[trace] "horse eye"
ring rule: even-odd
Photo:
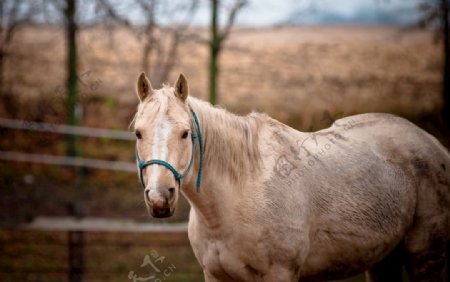
[[[181,138],[184,139],[186,139],[188,137],[189,133],[188,131],[184,131]]]
[[[140,131],[136,131],[135,134],[137,138],[138,139],[142,139],[142,135],[141,135]]]

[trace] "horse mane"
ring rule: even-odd
[[[190,96],[187,99],[187,104],[198,116],[203,137],[204,155],[204,162],[205,172],[210,171],[226,172],[230,177],[232,183],[238,185],[244,182],[245,178],[255,173],[257,173],[261,166],[261,153],[259,149],[259,138],[258,133],[267,115],[259,113],[252,113],[246,116],[239,116],[229,112],[222,108],[213,106],[209,103]],[[173,100],[173,88],[167,85],[163,85],[161,89],[155,90]],[[149,98],[143,103],[139,103],[138,110],[129,126],[134,126],[139,112],[147,104],[153,99]]]
[[[205,154],[204,161],[205,167],[212,170],[221,171],[226,171],[230,176],[235,185],[243,182],[247,176],[251,175],[259,170],[261,165],[261,156],[259,148],[259,138],[258,133],[265,115],[258,113],[252,113],[246,116],[239,116],[229,112],[222,108],[212,106],[211,104],[190,96],[187,101],[189,105],[197,115],[200,121],[201,130],[203,134]]]

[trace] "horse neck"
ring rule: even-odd
[[[220,109],[213,107],[208,103],[189,97],[189,103],[193,111],[197,114],[203,139],[204,153],[202,183],[199,193],[196,189],[195,184],[199,167],[199,155],[197,150],[193,172],[187,185],[187,189],[183,189],[185,195],[200,217],[204,219],[206,224],[213,227],[220,223],[221,213],[226,211],[231,203],[227,202],[226,199],[231,199],[234,194],[239,193],[239,189],[243,189],[247,180],[258,172],[260,165],[260,154],[258,146],[258,132],[261,122],[261,114],[252,114],[245,117],[240,117]]]

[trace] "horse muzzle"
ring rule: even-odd
[[[148,209],[152,216],[156,218],[164,218],[172,216],[175,210],[176,202],[175,187],[170,189],[163,189],[164,192],[151,190],[145,190],[145,201]]]
[[[173,215],[175,209],[173,208],[168,207],[166,208],[158,208],[154,207],[156,208],[150,209],[150,211],[152,216],[156,218],[165,218],[169,217]]]

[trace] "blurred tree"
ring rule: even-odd
[[[224,28],[220,32],[219,27],[220,20],[219,17],[219,13],[221,2],[220,0],[210,0],[211,17],[210,26],[210,39],[209,46],[210,50],[209,69],[209,100],[211,104],[216,104],[217,100],[218,92],[218,82],[219,68],[218,61],[220,53],[222,49],[223,43],[229,35],[230,31],[234,24],[238,12],[248,3],[247,0],[237,0],[231,5]]]
[[[168,7],[167,1],[155,0],[146,1],[144,0],[137,0],[140,8],[144,13],[145,21],[142,32],[140,34],[144,41],[142,55],[142,70],[150,74],[155,85],[159,85],[167,81],[170,72],[173,68],[177,57],[178,49],[180,42],[186,38],[186,31],[189,26],[197,7],[198,1],[194,0],[189,1]],[[175,25],[162,26],[158,20],[157,10],[159,6],[167,6],[161,9],[166,14],[175,14],[179,15],[186,11],[186,19]],[[154,62],[152,65],[152,58]]]
[[[444,59],[442,83],[442,93],[444,104],[443,111],[443,115],[447,125],[447,127],[450,127],[450,37],[449,33],[450,29],[449,24],[449,0],[423,0],[419,5],[419,9],[422,14],[422,16],[418,23],[419,27],[425,28],[428,27],[436,28],[438,32],[438,39],[443,41],[443,55]]]
[[[78,4],[82,1],[78,0],[45,0],[35,2],[41,2],[44,17],[46,17],[48,22],[57,22],[61,19],[64,23],[66,42],[66,87],[67,91],[66,110],[66,123],[70,125],[75,126],[80,124],[82,110],[81,106],[78,102],[78,94],[77,53],[77,34],[79,29],[79,25],[77,21],[78,9]],[[69,134],[67,142],[66,154],[70,156],[79,156],[79,147],[77,146],[78,136]],[[81,177],[81,171],[77,170],[77,175]],[[48,13],[49,9],[57,14]]]
[[[188,29],[195,13],[197,9],[199,0],[180,1],[148,0],[135,0],[131,2],[135,7],[127,7],[138,11],[143,14],[142,21],[133,24],[129,18],[124,14],[119,13],[119,6],[114,4],[112,0],[99,0],[100,5],[107,11],[107,17],[131,30],[139,40],[143,41],[142,48],[141,67],[149,76],[154,85],[160,85],[167,81],[169,75],[175,64],[180,43],[194,38],[192,34],[188,34]]]
[[[39,1],[21,0],[0,0],[0,93],[5,90],[4,71],[4,63],[7,56],[9,47],[15,34],[19,29],[22,26],[26,24],[31,23],[36,15],[40,5]]]

